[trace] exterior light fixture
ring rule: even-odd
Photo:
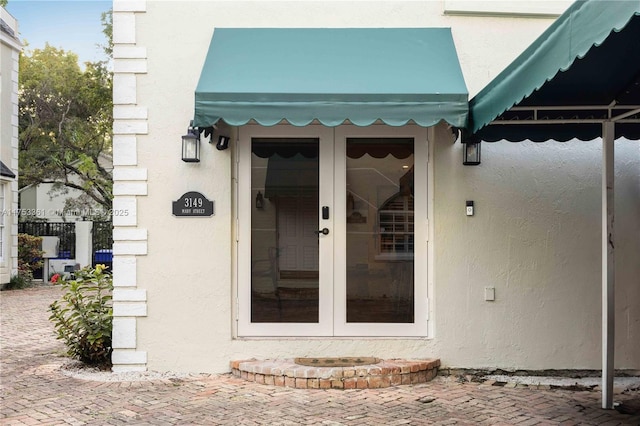
[[[256,196],[255,203],[255,205],[256,209],[260,209],[260,210],[264,208],[264,198],[261,192],[259,190]]]
[[[474,142],[468,141],[463,143],[464,147],[463,152],[463,165],[479,165],[481,161],[481,141]]]
[[[224,150],[228,148],[230,141],[231,137],[231,128],[227,123],[222,120],[218,120],[217,123],[212,125],[212,136],[209,143],[216,143],[215,147],[219,150]]]
[[[187,134],[182,136],[182,161],[187,162],[200,162],[200,139],[198,129],[192,127],[193,121],[188,129]]]
[[[218,143],[217,141],[216,148],[219,150],[224,150],[228,148],[230,137],[221,135],[218,138]]]

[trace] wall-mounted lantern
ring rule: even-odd
[[[255,208],[260,210],[264,208],[264,198],[261,192],[259,191],[258,190],[255,201]]]
[[[481,141],[474,142],[468,141],[463,143],[464,147],[463,152],[463,165],[479,165],[481,161]]]
[[[200,162],[200,140],[199,133],[197,128],[193,128],[191,123],[186,134],[182,136],[182,161],[187,162]]]

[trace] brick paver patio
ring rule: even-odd
[[[0,292],[0,354],[1,368],[0,425],[104,424],[165,425],[214,425],[218,424],[245,425],[267,424],[276,425],[318,424],[323,425],[419,425],[430,424],[569,425],[578,424],[595,425],[640,424],[640,390],[618,391],[614,398],[636,412],[632,415],[600,409],[600,393],[596,391],[575,391],[513,386],[495,386],[490,383],[461,383],[454,378],[438,378],[426,384],[400,386],[381,389],[325,390],[284,388],[248,382],[230,375],[205,375],[147,381],[104,382],[78,379],[61,373],[60,367],[67,362],[62,343],[56,340],[48,316],[47,305],[60,296],[60,289],[51,287]]]

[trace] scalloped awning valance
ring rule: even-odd
[[[391,126],[401,126],[411,122],[425,127],[434,125],[442,120],[456,127],[465,127],[468,113],[468,94],[449,28],[250,28],[216,28],[214,33],[195,94],[195,127],[208,127],[221,119],[231,125],[242,125],[252,121],[268,127],[284,121],[296,126],[303,126],[316,122],[329,126],[336,126],[346,122],[365,127],[379,120]]]

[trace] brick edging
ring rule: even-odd
[[[241,360],[231,361],[230,365],[233,375],[249,381],[267,385],[305,389],[354,389],[383,388],[392,386],[425,383],[436,377],[440,363],[440,359],[406,360],[395,359],[382,361],[376,364],[348,367],[309,367],[296,364],[291,360]]]

